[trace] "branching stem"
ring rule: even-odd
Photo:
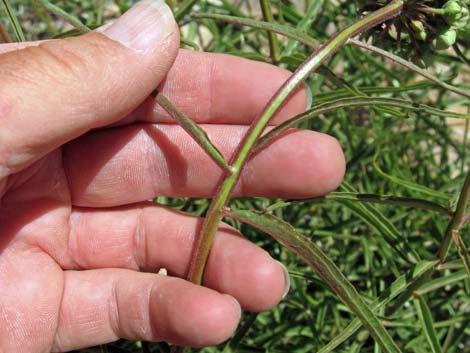
[[[470,195],[470,170],[467,175],[462,188],[454,215],[446,230],[443,241],[442,242],[438,254],[441,263],[444,263],[447,257],[451,243],[454,231],[458,231],[458,230],[462,223],[468,203],[468,199]]]
[[[262,113],[253,122],[230,163],[233,169],[233,174],[226,173],[219,185],[198,238],[188,273],[188,280],[197,284],[201,284],[205,265],[219,224],[223,217],[222,209],[227,205],[240,173],[256,142],[271,118],[300,84],[304,80],[332,55],[344,45],[349,39],[366,30],[395,16],[401,12],[403,5],[403,0],[394,0],[384,7],[366,16],[339,32],[315,51],[293,74],[282,86],[272,98]]]

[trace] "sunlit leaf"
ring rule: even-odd
[[[415,305],[418,315],[418,316],[422,326],[423,332],[433,353],[443,353],[440,343],[435,330],[432,315],[424,297],[420,296],[414,300]]]
[[[388,353],[398,353],[400,350],[369,306],[331,259],[314,243],[295,230],[292,226],[281,219],[269,214],[262,214],[247,210],[235,210],[225,214],[229,216],[251,225],[268,234],[285,246],[294,252],[311,266],[318,274],[342,300],[358,317],[384,351]]]

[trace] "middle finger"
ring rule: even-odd
[[[222,174],[220,169],[193,139],[178,125],[164,125],[138,124],[130,126],[92,132],[65,146],[63,162],[71,191],[73,205],[91,207],[115,206],[147,200],[159,196],[182,197],[212,197]],[[303,198],[317,196],[335,189],[341,181],[344,173],[345,165],[343,153],[337,141],[331,137],[317,132],[297,130],[292,131],[263,150],[248,162],[234,191],[235,196],[243,195],[291,198]],[[203,125],[206,132],[228,161],[247,130],[247,126],[227,125]]]

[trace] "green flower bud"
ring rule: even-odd
[[[458,29],[466,27],[467,23],[469,22],[470,16],[469,10],[467,6],[463,1],[455,0],[451,0],[444,4],[443,8],[444,12],[443,16],[447,23],[454,28]]]
[[[413,20],[412,22],[411,20],[411,26],[417,38],[423,41],[425,41],[427,37],[427,34],[425,30],[424,26],[422,22],[417,20]]]
[[[444,50],[448,48],[454,44],[456,40],[457,35],[457,31],[454,29],[449,29],[444,32],[436,37],[433,41],[433,45],[436,50]]]
[[[458,33],[458,38],[461,40],[468,42],[470,41],[470,23],[469,26],[468,26],[464,28],[459,30]]]

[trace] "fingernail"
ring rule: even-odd
[[[133,7],[110,25],[106,25],[96,30],[108,37],[122,44],[127,47],[144,54],[154,49],[172,33],[176,30],[177,27],[171,10],[163,0],[142,0],[134,5]]]
[[[284,299],[287,295],[290,289],[290,278],[288,270],[286,266],[282,263],[278,261],[276,261],[281,267],[283,271],[285,284],[283,295],[282,294],[282,299]]]
[[[313,103],[313,98],[312,91],[310,87],[307,83],[304,82],[303,84],[305,88],[307,97],[307,102],[305,110],[307,110],[311,108]]]
[[[232,296],[227,294],[223,294],[226,296],[232,301],[233,301],[238,309],[239,319],[241,318],[242,312],[241,306],[237,300]]]

